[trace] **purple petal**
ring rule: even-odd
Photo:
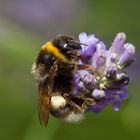
[[[126,37],[125,33],[121,32],[123,33],[118,33],[115,38],[113,44],[112,42],[112,47],[110,48],[111,50],[111,52],[115,53],[120,56],[124,51],[124,44]]]
[[[89,72],[85,70],[79,70],[78,72],[81,79],[84,79],[85,75],[89,74]]]
[[[120,96],[114,96],[112,99],[112,106],[114,110],[114,111],[118,111],[121,105],[121,100]]]
[[[85,44],[87,39],[88,38],[86,33],[84,32],[83,32],[79,34],[79,38],[80,42]]]
[[[123,86],[123,87],[116,91],[116,95],[117,93],[119,95],[121,99],[128,99],[128,87],[127,86]]]
[[[82,84],[86,87],[87,88],[91,90],[92,89],[94,89],[95,85],[95,79],[92,77],[94,76],[87,71],[85,70],[79,70],[78,72],[78,76],[75,81],[77,84],[75,84],[81,87],[81,84]],[[78,80],[80,83],[79,83],[77,82]],[[83,82],[83,83],[80,82],[81,81]]]
[[[89,46],[86,46],[82,45],[82,52],[81,53],[83,57],[87,57],[92,55],[95,50],[95,47],[97,43],[99,40],[100,39],[95,38],[94,34],[89,35],[89,36],[84,32],[79,34],[79,39],[81,43],[88,45]]]
[[[95,89],[94,90],[92,93],[92,96],[97,99],[99,99],[105,96],[105,92],[103,90]]]
[[[87,111],[91,112],[95,112],[98,113],[102,111],[108,104],[110,101],[109,99],[103,98],[103,99],[99,101],[94,105],[90,106]]]
[[[105,66],[106,60],[106,52],[103,50],[98,50],[98,48],[94,54],[93,54],[91,62],[91,65],[96,68],[99,69],[104,66]]]
[[[118,111],[121,105],[122,101],[123,100],[128,98],[128,87],[126,86],[122,86],[124,87],[112,90],[109,90],[106,92],[106,96],[110,96],[110,97],[112,104],[114,110],[117,111]]]
[[[128,43],[123,46],[125,46],[125,50],[120,59],[118,63],[122,68],[124,68],[131,64],[135,59],[135,48],[132,44]]]
[[[83,71],[79,71],[81,72],[77,71],[79,72],[75,73],[74,78],[74,82],[73,80],[74,84],[74,91],[73,91],[75,94],[79,92],[86,92],[87,90],[86,86],[85,85],[84,80],[83,82],[81,78],[85,76],[84,75],[88,73],[89,72]]]
[[[96,45],[98,50],[102,50],[106,51],[106,44],[105,46],[104,42],[101,41]]]
[[[87,92],[87,88],[85,86],[84,82],[80,80],[76,82],[78,83],[74,84],[76,85],[76,89],[80,92]]]
[[[92,46],[96,44],[99,40],[100,39],[95,38],[94,34],[87,35],[85,32],[83,32],[79,34],[79,38],[80,42],[89,46]]]
[[[119,56],[115,53],[110,53],[109,51],[108,56],[108,60],[112,63],[116,64],[119,58]]]
[[[107,77],[111,77],[112,78],[116,76],[117,72],[117,70],[116,65],[112,65],[114,64],[110,65],[106,68],[105,74]]]
[[[95,78],[94,80],[93,75],[89,74],[86,74],[83,79],[84,82],[87,88],[91,90],[92,88],[92,91],[95,87],[95,83],[96,85]]]

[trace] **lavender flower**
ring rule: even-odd
[[[95,99],[96,103],[93,105],[89,106],[88,110],[87,111],[97,112],[101,112],[109,103],[112,103],[113,109],[116,111],[118,111],[121,105],[123,100],[128,98],[128,88],[127,86],[129,82],[129,77],[125,71],[124,73],[124,68],[125,68],[131,64],[135,59],[135,47],[130,43],[126,43],[125,45],[126,35],[123,33],[118,33],[115,38],[109,50],[106,49],[106,45],[92,34],[88,36],[86,33],[80,33],[79,38],[80,42],[89,45],[87,46],[82,45],[81,56],[82,54],[82,64],[86,64],[90,65],[96,69],[97,69],[98,73],[84,70],[85,71],[79,70],[75,75],[75,79],[74,81],[77,94],[82,94],[87,97],[87,91],[88,93],[88,97],[93,98]]]
[[[93,54],[96,48],[96,44],[98,43],[99,39],[95,38],[94,34],[89,35],[89,36],[84,32],[79,34],[79,39],[81,43],[89,45],[87,46],[89,47],[82,45],[81,56],[82,54],[82,62],[85,63],[90,63],[92,54]]]
[[[97,89],[94,89],[92,93],[92,95],[95,99],[99,99],[105,96],[105,91]]]
[[[128,43],[124,44],[125,42],[126,37],[124,33],[118,33],[112,44],[111,48],[109,50],[110,60],[113,64],[113,62],[116,63],[114,62],[118,63],[116,65],[119,69],[123,69],[131,64],[135,59],[135,48],[132,44]]]

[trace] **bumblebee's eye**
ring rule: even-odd
[[[64,48],[68,48],[68,44],[64,44],[63,47]]]
[[[68,44],[66,42],[62,41],[60,41],[59,45],[60,45],[62,49],[67,50],[68,48]]]

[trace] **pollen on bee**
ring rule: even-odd
[[[55,95],[57,96],[52,96],[51,99],[51,104],[52,108],[58,110],[56,109],[60,109],[60,108],[65,106],[66,104],[66,100],[60,95]]]
[[[72,112],[63,120],[70,123],[77,123],[82,121],[85,117],[83,113],[78,113]]]

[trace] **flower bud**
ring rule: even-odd
[[[126,67],[132,63],[135,59],[135,48],[132,44],[128,43],[124,45],[125,47],[125,51],[124,52],[121,56],[120,60],[119,60],[118,64],[120,67],[122,69]]]
[[[96,89],[92,92],[92,96],[97,99],[99,99],[105,96],[105,92],[102,90]]]
[[[88,35],[84,32],[83,32],[79,34],[79,38],[80,42],[87,45],[87,46],[82,45],[82,52],[81,52],[83,57],[91,56],[93,53],[95,49],[95,47],[97,43],[99,40],[100,39],[95,38],[94,34]]]
[[[122,33],[118,33],[115,38],[113,44],[112,42],[111,52],[115,53],[120,56],[124,51],[124,44],[126,37],[125,33],[121,32]]]
[[[96,82],[94,78],[93,79],[93,75],[90,74],[86,74],[83,79],[83,80],[85,84],[88,89],[92,89],[92,91],[95,87]]]
[[[109,78],[114,78],[115,77],[117,73],[117,69],[115,64],[113,64],[109,65],[106,69],[106,71],[105,75]]]

